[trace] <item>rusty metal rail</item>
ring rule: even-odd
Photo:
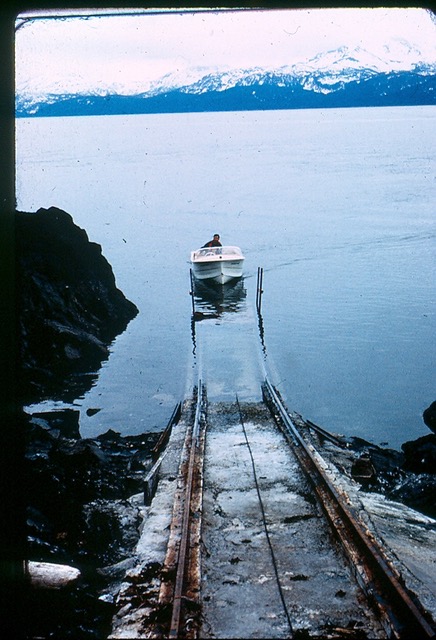
[[[200,544],[203,480],[203,464],[206,420],[205,415],[206,391],[200,380],[198,384],[195,414],[191,428],[187,428],[178,481],[178,488],[175,498],[169,542],[162,575],[162,580],[159,597],[160,610],[168,612],[165,617],[171,621],[164,634],[171,638],[192,638],[196,635],[200,596]]]
[[[317,459],[311,447],[304,439],[291,418],[279,394],[267,378],[262,386],[264,399],[289,442],[291,443],[300,463],[315,491],[334,533],[340,541],[345,551],[355,576],[362,589],[380,617],[388,637],[401,639],[418,638],[422,640],[436,637],[436,632],[412,594],[405,587],[401,577],[388,560],[380,546],[348,503],[346,496],[341,494],[333,485]]]

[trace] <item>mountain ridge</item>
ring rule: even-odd
[[[98,87],[92,91],[76,91],[54,92],[34,96],[25,91],[17,93],[16,108],[17,117],[76,115],[100,115],[138,113],[158,113],[268,109],[323,108],[335,107],[431,105],[436,104],[436,64],[420,59],[412,45],[402,44],[402,50],[408,46],[413,53],[413,59],[383,58],[360,47],[350,50],[347,46],[321,53],[308,60],[274,68],[225,69],[220,71],[197,68],[186,73],[176,72],[167,74],[158,80],[144,84],[145,90],[128,93],[122,86]]]

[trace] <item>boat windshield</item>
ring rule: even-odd
[[[202,248],[193,252],[193,258],[196,259],[207,257],[217,256],[221,255],[225,255],[242,256],[241,251],[239,247],[233,246],[225,246],[221,247],[208,247]]]

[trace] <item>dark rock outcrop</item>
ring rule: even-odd
[[[361,484],[363,489],[382,493],[390,499],[400,502],[431,517],[436,518],[436,435],[431,434],[402,444],[402,452],[383,448],[359,438],[351,438],[349,442],[350,449],[354,452],[356,458],[351,468],[351,475]]]
[[[423,418],[424,422],[429,429],[435,433],[436,433],[436,401],[434,401],[429,407],[424,410],[423,414]]]
[[[402,448],[405,458],[403,465],[403,468],[414,473],[423,473],[436,474],[436,435],[430,434],[431,435],[424,436],[416,440],[403,443]]]
[[[436,517],[436,474],[407,474],[402,482],[393,487],[387,495],[391,499],[404,504],[435,519]]]
[[[16,264],[18,336],[19,349],[18,360],[18,395],[23,402],[32,402],[47,398],[71,400],[87,390],[92,384],[91,374],[96,372],[108,355],[108,347],[115,337],[125,329],[129,321],[137,315],[138,310],[116,286],[112,268],[102,254],[100,245],[90,242],[85,231],[74,224],[72,217],[65,211],[52,207],[48,209],[40,209],[35,213],[16,212]]]

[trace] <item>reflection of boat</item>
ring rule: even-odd
[[[204,281],[196,280],[193,284],[193,290],[195,302],[195,307],[194,320],[200,320],[210,318],[219,318],[225,313],[234,313],[242,310],[246,295],[243,278],[221,285],[213,281],[208,280]]]
[[[216,282],[222,284],[241,277],[242,273],[244,258],[240,248],[235,246],[224,246],[220,247],[205,247],[191,252],[191,261],[193,274],[197,280],[211,280]]]

